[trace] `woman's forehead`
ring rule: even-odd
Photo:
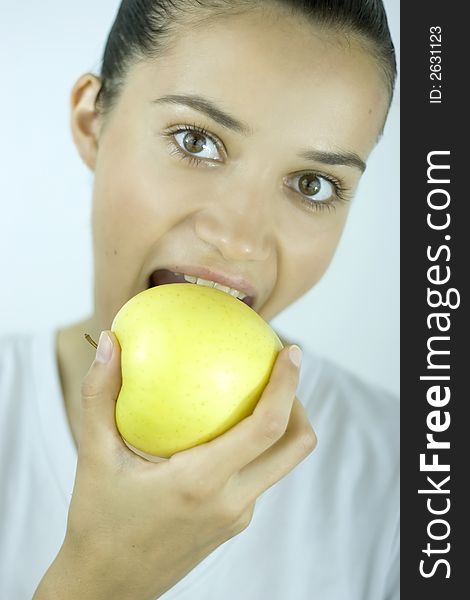
[[[291,30],[283,23],[257,23],[238,17],[217,23],[204,32],[200,28],[181,31],[173,50],[153,61],[140,64],[127,83],[139,88],[139,97],[156,98],[165,95],[194,95],[207,97],[247,124],[254,134],[268,135],[286,131],[287,126],[294,137],[308,130],[324,143],[349,144],[354,141],[358,144],[357,150],[367,154],[373,146],[382,127],[388,104],[387,87],[375,57],[358,42],[344,43],[344,38],[332,32],[316,32],[310,25]]]

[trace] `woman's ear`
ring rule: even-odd
[[[96,158],[98,147],[100,123],[99,115],[96,109],[96,99],[102,84],[101,80],[92,74],[86,74],[81,76],[75,84],[71,92],[70,100],[71,114],[71,127],[73,139],[79,153],[85,164],[93,171],[95,170]]]

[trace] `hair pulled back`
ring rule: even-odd
[[[246,13],[257,9],[284,8],[294,15],[302,17],[313,24],[349,35],[354,35],[364,41],[382,69],[391,101],[396,77],[396,63],[395,52],[382,0],[122,0],[106,43],[101,65],[100,77],[102,84],[97,100],[97,108],[104,115],[111,111],[119,96],[129,69],[134,63],[159,57],[172,47],[179,27],[188,24],[200,23],[211,19]]]

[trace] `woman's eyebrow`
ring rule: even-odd
[[[183,105],[203,113],[216,122],[225,127],[243,135],[248,136],[253,134],[253,130],[249,125],[238,119],[216,106],[212,100],[195,94],[168,94],[156,99],[151,102],[155,104],[162,104],[166,103]],[[363,173],[367,167],[365,163],[355,152],[331,152],[316,150],[304,150],[298,153],[299,157],[310,161],[319,162],[330,165],[340,165],[358,168]]]
[[[298,156],[306,160],[310,160],[315,162],[319,162],[330,165],[339,165],[352,167],[356,167],[363,173],[366,168],[366,164],[355,152],[330,152],[315,150],[304,150],[299,153]]]
[[[237,119],[228,113],[219,108],[210,100],[199,95],[183,94],[172,94],[165,95],[151,102],[156,103],[167,103],[183,105],[198,111],[204,113],[213,120],[223,126],[236,132],[248,136],[253,134],[252,129],[245,123]]]

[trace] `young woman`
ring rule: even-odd
[[[124,0],[110,32],[100,75],[85,74],[78,79],[71,93],[72,133],[80,156],[94,174],[92,227],[94,252],[94,311],[90,318],[44,337],[2,339],[1,413],[2,479],[0,596],[9,600],[105,600],[201,599],[292,600],[379,600],[398,599],[398,411],[396,401],[307,352],[303,358],[286,342],[254,414],[214,440],[178,454],[164,463],[152,464],[128,449],[115,429],[114,406],[121,384],[119,343],[109,329],[116,312],[127,300],[148,287],[178,280],[183,274],[235,288],[247,295],[250,306],[268,321],[312,288],[327,269],[344,227],[350,205],[368,157],[381,134],[393,93],[396,65],[386,18],[381,0],[159,0]],[[83,334],[101,338],[95,361]]]

